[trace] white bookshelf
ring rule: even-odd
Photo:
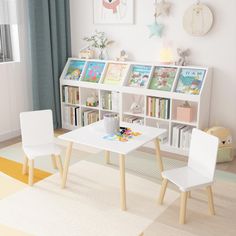
[[[124,120],[124,117],[133,115],[143,119],[146,126],[157,127],[157,122],[162,127],[167,129],[168,135],[168,140],[165,144],[161,144],[161,149],[170,152],[185,155],[189,154],[187,149],[176,148],[171,145],[172,129],[175,124],[179,124],[203,129],[208,127],[211,92],[211,71],[208,67],[185,66],[166,65],[146,63],[128,62],[102,61],[105,62],[104,70],[98,83],[96,83],[81,81],[85,73],[85,69],[82,72],[79,80],[72,80],[64,79],[71,60],[80,60],[82,59],[74,58],[69,58],[60,78],[61,110],[62,124],[62,128],[72,130],[82,126],[82,113],[86,110],[96,110],[99,114],[99,119],[103,119],[103,114],[110,112],[119,114],[121,120]],[[126,86],[129,73],[131,69],[132,65],[146,65],[151,66],[153,72],[155,66],[166,67],[173,67],[177,68],[177,72],[175,78],[171,91],[162,91],[149,89],[150,77],[148,82],[144,88],[135,88]],[[201,90],[199,95],[192,95],[175,92],[176,87],[179,74],[182,68],[198,69],[202,69],[206,71]],[[169,119],[166,119],[148,116],[147,111],[147,97],[153,97],[169,99],[170,101],[170,110]],[[121,85],[113,85],[103,84],[103,80],[107,69],[108,63],[120,63],[128,65],[126,74],[122,79]],[[177,121],[175,113],[176,107],[180,104],[184,103],[187,100],[195,110],[195,118],[193,122],[189,122]],[[119,106],[117,111],[102,108],[102,95],[106,92],[111,92],[115,91],[119,93]],[[75,104],[70,104],[63,101],[63,86],[71,86],[79,89],[79,97],[80,95],[79,103]],[[76,126],[72,125],[65,120],[64,113],[64,106],[69,107],[79,107],[79,116],[80,123]],[[134,96],[142,96],[143,110],[141,114],[132,114],[128,109],[132,102]],[[86,106],[86,96],[92,91],[97,94],[99,102],[98,107],[90,107]],[[90,59],[92,60],[82,60],[85,61],[85,68],[86,68],[89,61],[99,62],[101,60]],[[153,147],[148,144],[147,146]]]

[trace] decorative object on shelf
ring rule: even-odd
[[[82,48],[79,52],[78,58],[79,57],[81,59],[93,59],[94,57],[94,50],[90,49],[90,47],[88,46],[84,47],[86,48]]]
[[[157,0],[155,0],[155,5],[154,3],[155,7],[154,19],[154,23],[150,25],[148,25],[149,31],[150,31],[150,35],[149,38],[153,37],[154,36],[161,37],[163,29],[164,29],[164,25],[160,23],[157,22],[157,19],[161,14],[158,13],[157,15],[157,8],[156,6],[158,5]]]
[[[85,61],[77,60],[71,60],[68,68],[64,79],[71,80],[79,80],[83,71],[85,65]]]
[[[158,4],[156,0],[155,3],[155,13],[156,17],[163,16],[168,16],[169,14],[169,10],[170,12],[171,5],[170,3],[165,1],[166,0],[161,0]]]
[[[135,132],[133,131],[129,128],[124,127],[120,127],[120,131],[115,133],[116,134],[112,134],[102,137],[107,140],[113,141],[128,142],[130,140],[131,140],[135,137],[139,136],[142,134],[139,132]]]
[[[184,49],[186,50],[179,48],[177,48],[177,53],[179,57],[178,61],[176,61],[175,65],[184,66],[188,65],[187,64],[187,60],[186,58],[190,56],[190,49]]]
[[[93,5],[94,3],[94,23],[97,24],[133,24],[134,22],[134,0],[94,0]]]
[[[99,103],[98,98],[99,97],[95,94],[92,95],[88,97],[87,96],[86,102],[86,106],[97,107]]]
[[[104,123],[104,128],[106,133],[108,134],[112,134],[112,135],[117,133],[119,130],[119,116],[116,114],[112,113],[108,113],[103,115]]]
[[[179,121],[188,122],[192,122],[194,118],[193,106],[192,108],[188,101],[185,101],[185,103],[177,107],[176,118]]]
[[[160,56],[159,54],[160,63],[162,64],[169,65],[173,63],[173,52],[170,46],[165,46],[167,47],[162,47],[160,50]]]
[[[121,50],[120,53],[119,57],[116,58],[116,61],[123,61],[123,62],[127,60],[128,59],[128,55],[126,51],[125,50]]]
[[[206,71],[203,69],[198,69],[182,68],[179,74],[178,82],[175,91],[179,93],[190,94],[195,95],[199,95],[205,75]]]
[[[177,68],[175,67],[155,67],[153,71],[153,72],[149,86],[149,89],[167,91],[171,91],[173,86],[174,80],[177,72]]]
[[[99,50],[99,56],[98,56],[100,60],[108,59],[107,58],[107,47],[114,43],[114,41],[113,40],[109,40],[105,34],[105,32],[101,32],[96,30],[94,34],[92,36],[88,37],[84,37],[83,40],[84,40],[90,44],[90,47],[94,48],[98,50]]]
[[[186,11],[183,18],[183,26],[186,32],[189,34],[193,36],[203,36],[209,32],[212,27],[213,23],[213,14],[211,10],[207,5],[203,4],[199,1],[197,1],[197,3],[190,6]]]
[[[227,162],[232,161],[234,157],[233,154],[233,148],[232,135],[229,129],[222,127],[213,127],[211,128],[205,130],[205,131],[210,134],[215,136],[218,137],[219,141],[219,146],[217,159],[217,163],[223,162]]]
[[[133,101],[130,107],[129,112],[133,113],[134,114],[142,114],[143,112],[143,105],[141,101],[143,98],[142,96],[138,96],[133,95]],[[136,98],[137,97],[138,97],[138,100],[136,101],[135,102]]]

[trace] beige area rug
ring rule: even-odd
[[[155,221],[145,232],[144,236],[155,236],[159,235],[172,236],[223,236],[221,235],[230,236],[236,236],[236,184],[232,182],[217,180],[213,187],[214,197],[216,212],[216,216],[210,216],[208,213],[207,196],[205,190],[196,190],[192,192],[192,198],[188,199],[187,206],[187,216],[185,225],[179,225],[178,223],[179,203],[180,205],[179,199],[177,200],[168,207],[166,211],[161,214]]]
[[[157,206],[156,197],[159,192],[160,185],[131,174],[126,174],[127,194],[127,206],[128,210],[124,212],[119,209],[119,170],[85,161],[81,161],[70,167],[67,185],[66,189],[60,189],[60,178],[58,174],[53,175],[38,183],[32,188],[28,187],[0,201],[0,223],[12,228],[26,232],[33,235],[44,236],[50,236],[54,235],[59,236],[137,236],[143,231],[177,199],[178,195],[175,191],[170,190],[167,195],[165,206]]]
[[[26,188],[27,186],[27,185],[8,176],[0,172],[0,199],[1,199],[5,198]],[[0,224],[0,235],[3,236],[33,236],[29,234],[28,234],[10,227]]]

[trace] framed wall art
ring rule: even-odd
[[[94,23],[97,24],[133,24],[134,22],[134,0],[94,0],[93,3],[94,19]]]

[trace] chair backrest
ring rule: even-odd
[[[214,176],[216,163],[218,148],[219,141],[218,138],[200,130],[195,128],[192,132],[190,148],[188,164],[188,166],[196,171],[202,175],[210,179],[211,180],[213,180]]]
[[[20,113],[20,122],[21,128],[22,142],[23,146],[28,146],[44,144],[52,142],[54,137],[53,126],[52,111],[50,110],[38,110],[40,111],[36,111],[24,112]]]

